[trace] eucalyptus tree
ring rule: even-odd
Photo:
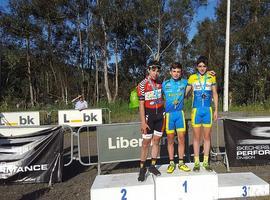
[[[26,69],[25,73],[27,76],[28,82],[28,86],[30,101],[31,106],[34,106],[34,90],[32,80],[33,79],[32,74],[31,53],[32,55],[31,49],[34,45],[35,35],[40,31],[35,23],[33,22],[31,8],[28,0],[10,0],[9,5],[9,12],[3,13],[1,17],[1,26],[6,34],[7,34],[14,38],[12,45],[19,49],[20,49],[24,52]],[[19,55],[15,55],[11,56],[7,56],[10,58],[9,61],[13,63],[10,59],[14,60],[15,59],[22,59],[20,58],[15,58]],[[11,68],[14,65],[10,64]]]

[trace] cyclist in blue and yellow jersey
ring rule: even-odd
[[[183,158],[184,157],[185,139],[186,128],[185,123],[185,119],[183,109],[184,102],[185,92],[187,85],[187,80],[182,77],[182,65],[176,62],[172,64],[170,68],[170,72],[171,78],[163,82],[162,86],[162,90],[165,100],[166,125],[167,141],[168,146],[167,147],[170,161],[169,165],[167,169],[167,173],[171,173],[175,170],[176,166],[174,162],[174,135],[176,129],[178,141],[178,148],[179,162],[178,166],[179,170],[182,170],[187,172],[191,170],[185,164]]]
[[[191,118],[193,130],[193,138],[194,160],[194,166],[193,171],[199,171],[200,169],[199,153],[200,143],[200,137],[203,133],[203,146],[204,158],[202,166],[208,171],[212,171],[208,161],[209,159],[210,145],[211,135],[212,119],[217,120],[218,114],[218,98],[216,82],[216,78],[207,73],[208,61],[207,57],[203,56],[200,56],[197,61],[197,73],[190,76],[188,80],[188,85],[186,91],[187,95],[192,89],[193,98]],[[214,104],[214,111],[212,115],[212,106],[211,108],[212,97]]]

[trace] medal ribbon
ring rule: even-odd
[[[154,94],[156,98],[156,102],[157,102],[159,98],[158,94],[158,90],[157,89],[152,82],[150,78],[148,78],[148,80],[153,90]]]
[[[180,91],[178,95],[178,89],[180,86],[182,82],[182,80],[179,81],[175,81],[171,79],[171,84],[174,85],[173,91],[174,90],[176,90],[176,97],[174,98],[174,102],[172,103],[177,102],[177,104],[174,104],[174,108],[176,109],[176,106],[180,104],[182,102],[179,102],[179,97],[183,95],[182,94]],[[176,82],[177,84],[174,83]]]
[[[206,84],[207,76],[205,73],[202,77],[204,78],[204,83],[202,86],[201,79],[201,78],[199,74],[197,74],[198,80],[201,87],[201,96],[205,95],[204,91],[205,93]],[[202,104],[204,104],[204,98],[202,98]]]

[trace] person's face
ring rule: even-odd
[[[207,66],[202,62],[201,62],[197,65],[197,69],[200,74],[203,75],[205,74],[207,70]]]
[[[153,67],[149,68],[148,72],[149,70],[149,75],[151,79],[156,80],[157,80],[158,76],[159,76],[160,70],[158,67]]]
[[[176,80],[180,78],[181,78],[182,72],[183,71],[179,68],[173,68],[170,70],[170,74],[172,78]]]

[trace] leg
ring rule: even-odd
[[[178,139],[178,155],[180,160],[183,160],[185,147],[185,132],[179,132],[177,133]]]
[[[140,159],[141,157],[140,168],[138,180],[139,181],[141,182],[145,180],[145,175],[147,170],[145,164],[146,158],[147,160],[148,151],[151,140],[152,139],[145,139],[144,137],[142,144],[141,150],[141,154]]]
[[[145,162],[147,158],[149,146],[151,141],[151,139],[143,139],[141,150],[141,154],[140,157],[141,161]]]
[[[204,144],[203,146],[204,152],[204,156],[209,156],[210,149],[211,143],[211,127],[205,127],[203,128],[204,136],[203,134],[204,138],[203,136],[204,140]]]
[[[174,134],[167,134],[167,147],[170,161],[174,160]]]
[[[193,127],[193,143],[194,157],[199,157],[200,141],[200,139],[201,127]]]

